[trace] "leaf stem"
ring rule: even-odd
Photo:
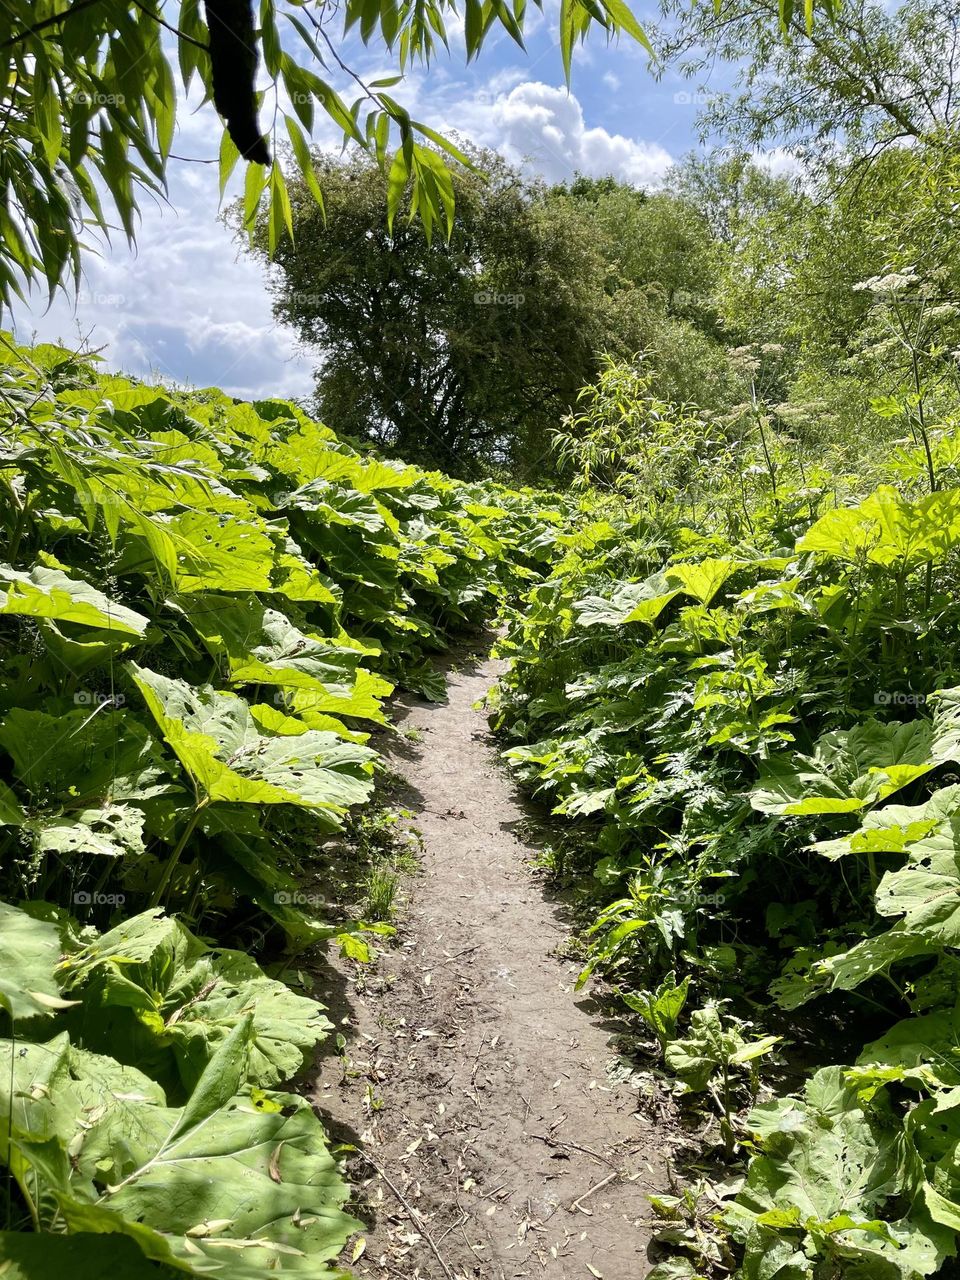
[[[178,864],[188,841],[194,830],[202,812],[209,803],[210,798],[206,797],[197,803],[188,820],[177,844],[167,861],[160,879],[150,900],[150,906],[155,907],[159,905],[165,894],[174,870]]]

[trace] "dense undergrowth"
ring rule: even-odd
[[[483,620],[549,556],[560,517],[501,487],[460,484],[355,451],[287,402],[237,403],[214,389],[188,395],[107,376],[60,348],[17,349],[5,339],[0,355],[0,520],[0,1162],[5,1167],[0,1258],[26,1274],[135,1277],[161,1272],[251,1277],[277,1272],[322,1276],[358,1224],[342,1209],[348,1194],[313,1109],[284,1088],[330,1031],[321,1002],[268,975],[258,963],[330,938],[361,960],[376,925],[330,918],[322,845],[371,793],[378,760],[367,740],[395,683],[442,697],[428,659],[451,629]]]
[[[654,1200],[666,1240],[681,1251],[655,1271],[658,1280],[737,1274],[755,1280],[911,1280],[954,1266],[960,1222],[960,1016],[956,946],[960,937],[960,488],[956,487],[956,435],[950,423],[920,428],[857,479],[803,456],[764,422],[732,448],[648,415],[644,449],[632,453],[636,484],[622,458],[583,435],[566,442],[579,466],[609,475],[606,498],[587,488],[583,511],[550,575],[531,589],[500,647],[513,661],[492,710],[518,777],[565,820],[548,858],[554,872],[578,889],[586,923],[584,976],[603,974],[646,1031],[648,1063],[671,1079],[683,1106],[700,1104],[713,1117],[686,1190]]]
[[[587,926],[583,979],[603,974],[646,1033],[647,1063],[708,1114],[706,1178],[654,1203],[679,1254],[659,1267],[659,1280],[740,1274],[747,1280],[912,1280],[954,1264],[960,1221],[960,1014],[956,1002],[960,885],[960,493],[954,428],[929,426],[856,474],[802,454],[763,419],[737,436],[654,399],[646,382],[608,370],[560,453],[582,479],[582,495],[548,502],[492,484],[466,485],[356,451],[287,402],[238,403],[213,390],[184,394],[112,378],[61,349],[4,347],[0,370],[4,553],[0,573],[0,1160],[5,1169],[0,1257],[28,1276],[70,1265],[77,1276],[330,1274],[356,1223],[344,1209],[349,1193],[313,1108],[286,1088],[331,1029],[321,1001],[291,973],[290,956],[331,940],[362,961],[386,911],[343,919],[334,882],[337,833],[365,821],[378,762],[368,740],[395,683],[441,697],[429,659],[451,631],[506,610],[508,670],[492,715],[518,776],[564,819],[551,863],[579,891]],[[619,408],[636,394],[642,431],[626,438]]]

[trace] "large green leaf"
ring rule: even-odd
[[[165,1081],[172,1073],[162,1065],[169,1058],[188,1092],[196,1084],[217,1046],[250,1014],[253,1032],[245,1075],[249,1084],[266,1087],[285,1083],[303,1066],[308,1054],[331,1027],[318,1003],[267,977],[253,959],[238,951],[210,948],[177,921],[155,910],[135,916],[66,958],[60,970],[65,992],[82,995],[82,1006],[75,1011],[70,1025],[81,1028],[85,1047],[107,1051]]]
[[[0,1125],[11,1119],[9,1149],[14,1176],[43,1206],[55,1205],[59,1222],[72,1232],[120,1233],[131,1237],[145,1256],[191,1274],[258,1280],[266,1271],[327,1277],[326,1261],[336,1256],[357,1224],[340,1209],[348,1194],[310,1107],[297,1096],[283,1095],[258,1105],[238,1092],[252,1031],[249,1018],[237,1025],[220,1045],[184,1108],[167,1108],[161,1090],[142,1073],[72,1046],[65,1034],[44,1045],[0,1042]]]
[[[0,902],[0,1006],[14,1019],[43,1015],[66,1007],[54,974],[62,951],[59,931],[53,923],[31,916],[11,905]]]
[[[954,815],[960,810],[960,784],[938,790],[923,804],[912,806],[887,804],[866,814],[859,830],[833,839],[819,842],[812,846],[819,853],[832,860],[851,854],[905,853],[909,847],[932,832],[941,821]]]
[[[679,563],[670,565],[664,573],[668,581],[679,583],[681,590],[697,599],[701,604],[708,606],[721,588],[736,571],[744,566],[747,562],[725,558],[711,558],[692,564]]]
[[[881,486],[855,509],[837,509],[821,517],[798,542],[797,551],[815,551],[853,563],[862,558],[883,566],[894,566],[905,571],[931,560],[940,558],[960,540],[960,490],[943,490],[910,503],[890,486]]]
[[[85,1234],[59,1235],[48,1232],[40,1233],[0,1232],[0,1272],[6,1280],[49,1280],[58,1275],[74,1280],[131,1280],[175,1280],[184,1273],[155,1263],[146,1264],[144,1256],[132,1239],[121,1235]]]
[[[936,766],[934,731],[929,721],[919,720],[903,724],[895,722],[886,724],[871,719],[849,730],[830,732],[819,739],[812,755],[774,757],[761,767],[760,779],[751,793],[751,804],[761,812],[780,815],[838,814],[859,812],[927,773]]]
[[[172,518],[164,528],[187,548],[178,558],[176,585],[181,593],[207,590],[236,591],[270,590],[275,543],[263,523],[253,518],[242,520],[233,515],[202,511],[189,511]]]
[[[357,671],[352,685],[343,689],[333,684],[322,689],[294,689],[286,696],[290,706],[310,728],[322,728],[327,718],[332,715],[363,719],[385,724],[387,719],[381,703],[392,691],[394,686],[382,677],[361,667]]]
[[[17,707],[8,712],[0,727],[0,745],[13,759],[15,776],[36,803],[58,804],[72,811],[92,806],[94,802],[143,801],[170,790],[170,783],[158,742],[135,716],[103,703],[92,710],[85,705],[57,715]]]
[[[207,800],[256,804],[291,804],[320,809],[338,817],[351,805],[366,800],[372,787],[372,751],[358,744],[343,741],[331,732],[311,730],[299,736],[265,734],[251,715],[247,703],[238,696],[220,693],[207,686],[196,689],[185,683],[129,663],[129,669],[161,731],[201,793]]]
[[[849,1265],[851,1275],[912,1279],[933,1274],[953,1251],[953,1234],[916,1211],[902,1215],[901,1195],[909,1189],[900,1164],[896,1139],[890,1129],[864,1109],[853,1086],[845,1083],[841,1067],[827,1067],[814,1074],[800,1098],[785,1097],[755,1108],[746,1121],[761,1150],[751,1161],[743,1189],[728,1215],[739,1227],[776,1229],[798,1234],[810,1256],[826,1255],[838,1275]],[[749,1274],[764,1275],[761,1259],[767,1242],[761,1233],[748,1236],[748,1253],[743,1265]]]
[[[937,947],[952,947],[960,944],[960,817],[954,816],[943,820],[926,836],[909,847],[906,865],[883,876],[877,890],[876,909],[883,916],[903,916],[903,929]]]
[[[337,684],[345,693],[349,690],[362,655],[356,648],[301,632],[282,612],[265,606],[255,597],[233,598],[205,592],[198,602],[183,601],[191,621],[212,654],[227,659],[231,680],[237,684],[264,683],[315,689],[327,683]]]
[[[19,571],[0,563],[0,614],[15,614],[64,622],[116,632],[130,637],[143,637],[149,620],[123,605],[111,600],[103,593],[86,582],[71,578],[60,570],[37,565],[28,573]]]
[[[790,985],[778,1002],[786,1008],[793,1008],[825,990],[851,990],[900,961],[930,954],[936,950],[935,944],[921,935],[914,933],[901,922],[885,933],[866,938],[846,951],[828,955],[814,961],[809,976],[801,986]]]
[[[4,782],[0,781],[0,825],[6,825],[17,826],[21,825],[24,819],[24,813],[14,793]]]
[[[630,622],[640,622],[653,623],[669,602],[682,592],[672,585],[666,573],[658,573],[640,583],[620,584],[610,596],[591,595],[576,601],[575,606],[578,624],[584,627],[601,625],[617,626]]]
[[[960,945],[960,817],[950,816],[938,822],[930,832],[907,846],[907,861],[903,867],[882,876],[876,894],[876,909],[883,916],[903,917],[887,932],[863,940],[844,952],[815,961],[811,974],[810,995],[818,989],[853,989],[898,961]]]
[[[904,1078],[913,1080],[931,1089],[960,1087],[960,1009],[955,1008],[901,1020],[881,1036],[864,1047],[857,1061],[860,1066],[896,1067],[902,1069]]]
[[[34,837],[36,850],[42,854],[54,853],[66,857],[74,854],[101,857],[137,856],[145,852],[144,831],[145,816],[143,811],[129,804],[105,802],[102,806],[30,819],[24,823],[24,829]]]

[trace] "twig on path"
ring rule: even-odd
[[[619,1172],[614,1164],[609,1160],[595,1151],[575,1143],[558,1140],[550,1136],[535,1134],[530,1134],[526,1136],[540,1141],[551,1147],[572,1149],[588,1155],[610,1168]]]
[[[621,1176],[620,1170],[614,1170],[614,1172],[595,1184],[574,1201],[572,1201],[568,1207],[569,1212],[574,1213],[578,1211],[582,1212],[589,1216],[592,1216],[592,1211],[583,1207],[582,1202],[599,1190]]]
[[[475,944],[458,952],[453,955],[446,958],[440,963],[444,964],[448,964],[460,958],[477,950],[480,944]]]
[[[424,1218],[420,1211],[410,1204],[404,1195],[377,1162],[372,1159],[369,1154],[363,1152],[362,1157],[375,1171],[386,1184],[406,1211],[411,1220],[421,1233],[427,1242],[448,1280],[455,1280],[454,1275],[447,1264],[427,1226]]]
[[[456,1175],[456,1187],[454,1196],[457,1207],[462,1216],[461,1220],[457,1225],[465,1243],[475,1258],[484,1266],[486,1260],[469,1239],[463,1225],[469,1220],[470,1216],[469,1212],[463,1208],[460,1198],[461,1185],[459,1171]],[[465,1146],[461,1152],[461,1160],[466,1148]]]
[[[468,1216],[465,1211],[461,1209],[460,1212],[461,1216],[459,1221],[451,1224],[436,1241],[438,1245],[454,1230],[468,1220]]]
[[[486,1038],[483,1034],[478,1048],[471,1075],[471,1084],[475,1085],[481,1057],[486,1043]]]
[[[504,1181],[490,1191],[480,1196],[478,1200],[486,1200],[495,1195],[506,1187],[507,1183]]]

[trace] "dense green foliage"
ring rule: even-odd
[[[4,1227],[43,1231],[28,1259],[45,1276],[70,1260],[62,1232],[106,1233],[98,1253],[101,1274],[149,1258],[182,1272],[252,1277],[279,1271],[319,1276],[357,1225],[341,1209],[347,1193],[311,1107],[297,1095],[279,1093],[330,1029],[320,1004],[268,976],[248,953],[264,938],[274,954],[335,936],[351,957],[366,956],[365,925],[327,916],[323,842],[372,791],[377,756],[367,743],[395,681],[439,696],[426,655],[443,647],[445,630],[481,619],[549,553],[558,516],[536,513],[529,498],[490,486],[480,489],[357,453],[287,402],[235,403],[216,389],[184,395],[103,375],[59,347],[18,350],[3,338],[0,393],[7,425],[0,457],[2,544],[0,586],[0,1158],[8,1170]],[[26,1256],[15,1237],[2,1236],[0,1259]]]
[[[644,382],[613,366],[584,397],[584,412],[558,436],[567,464],[586,485],[581,522],[560,537],[565,553],[517,612],[501,649],[513,659],[493,713],[519,777],[570,824],[551,852],[554,871],[579,889],[586,922],[584,978],[603,973],[638,1016],[683,1097],[703,1098],[715,1118],[705,1140],[721,1159],[747,1158],[746,1181],[730,1190],[721,1213],[681,1197],[655,1201],[690,1259],[662,1266],[663,1278],[724,1273],[736,1255],[746,1276],[783,1280],[915,1280],[956,1255],[960,1220],[960,1114],[957,1091],[956,906],[960,874],[957,771],[960,764],[960,598],[957,575],[960,522],[953,424],[889,370],[893,391],[874,408],[913,424],[912,438],[851,477],[779,430],[759,405],[733,430],[655,399]],[[895,322],[923,290],[906,277],[874,284],[872,323]],[[922,368],[936,344],[921,324],[914,359]]]
[[[382,216],[388,181],[375,163],[360,154],[338,162],[318,156],[316,175],[326,194],[323,215],[303,182],[291,188],[295,238],[277,247],[273,276],[276,317],[292,327],[323,360],[317,372],[316,408],[322,419],[359,438],[370,438],[399,457],[461,475],[497,467],[538,471],[547,435],[595,372],[596,353],[609,347],[625,357],[633,352],[620,307],[605,286],[610,270],[585,221],[565,216],[540,184],[528,182],[491,152],[471,155],[481,172],[457,166],[452,170],[458,213],[450,241],[428,243],[421,228],[401,220],[389,231]],[[256,243],[263,258],[269,257],[268,223],[261,218]]]
[[[956,996],[960,873],[960,331],[954,69],[957,6],[852,4],[825,28],[788,4],[696,4],[663,48],[693,74],[717,56],[740,63],[744,94],[708,99],[704,118],[743,154],[681,163],[657,195],[586,177],[549,189],[482,155],[489,182],[375,85],[351,108],[280,44],[281,17],[310,53],[338,54],[313,5],[262,2],[252,43],[281,102],[291,164],[251,165],[235,221],[277,265],[276,312],[322,351],[316,406],[355,446],[284,401],[239,404],[214,389],[187,394],[110,377],[61,348],[0,349],[0,1162],[6,1171],[0,1261],[17,1275],[331,1275],[352,1231],[347,1189],[314,1110],[288,1086],[332,1029],[317,994],[277,958],[331,940],[362,962],[390,910],[348,919],[329,901],[330,839],[365,812],[379,764],[370,737],[396,684],[441,697],[430,658],[451,630],[505,610],[510,668],[491,706],[511,767],[559,819],[546,862],[578,893],[584,981],[603,977],[639,1032],[639,1086],[654,1072],[700,1115],[701,1181],[653,1202],[681,1256],[657,1269],[658,1280],[739,1274],[746,1280],[917,1280],[957,1265],[960,1212],[960,1008]],[[68,7],[8,4],[0,37],[10,59],[1,165],[9,194],[0,232],[0,294],[41,273],[52,287],[80,261],[80,212],[105,229],[104,190],[131,234],[138,186],[161,190],[174,129],[173,73],[154,9],[84,0]],[[429,55],[458,11],[444,0],[402,9],[349,3],[345,21],[396,47],[401,67]],[[200,3],[179,6],[180,77],[221,103]],[[592,21],[643,38],[621,0],[561,4],[563,63]],[[568,484],[564,499],[452,480],[408,462]],[[318,104],[366,154],[334,163],[311,152],[307,139]],[[524,9],[466,3],[468,55],[497,21],[519,41]],[[803,184],[770,174],[745,156],[778,141],[806,161]],[[224,181],[240,159],[229,125],[219,157]]]

